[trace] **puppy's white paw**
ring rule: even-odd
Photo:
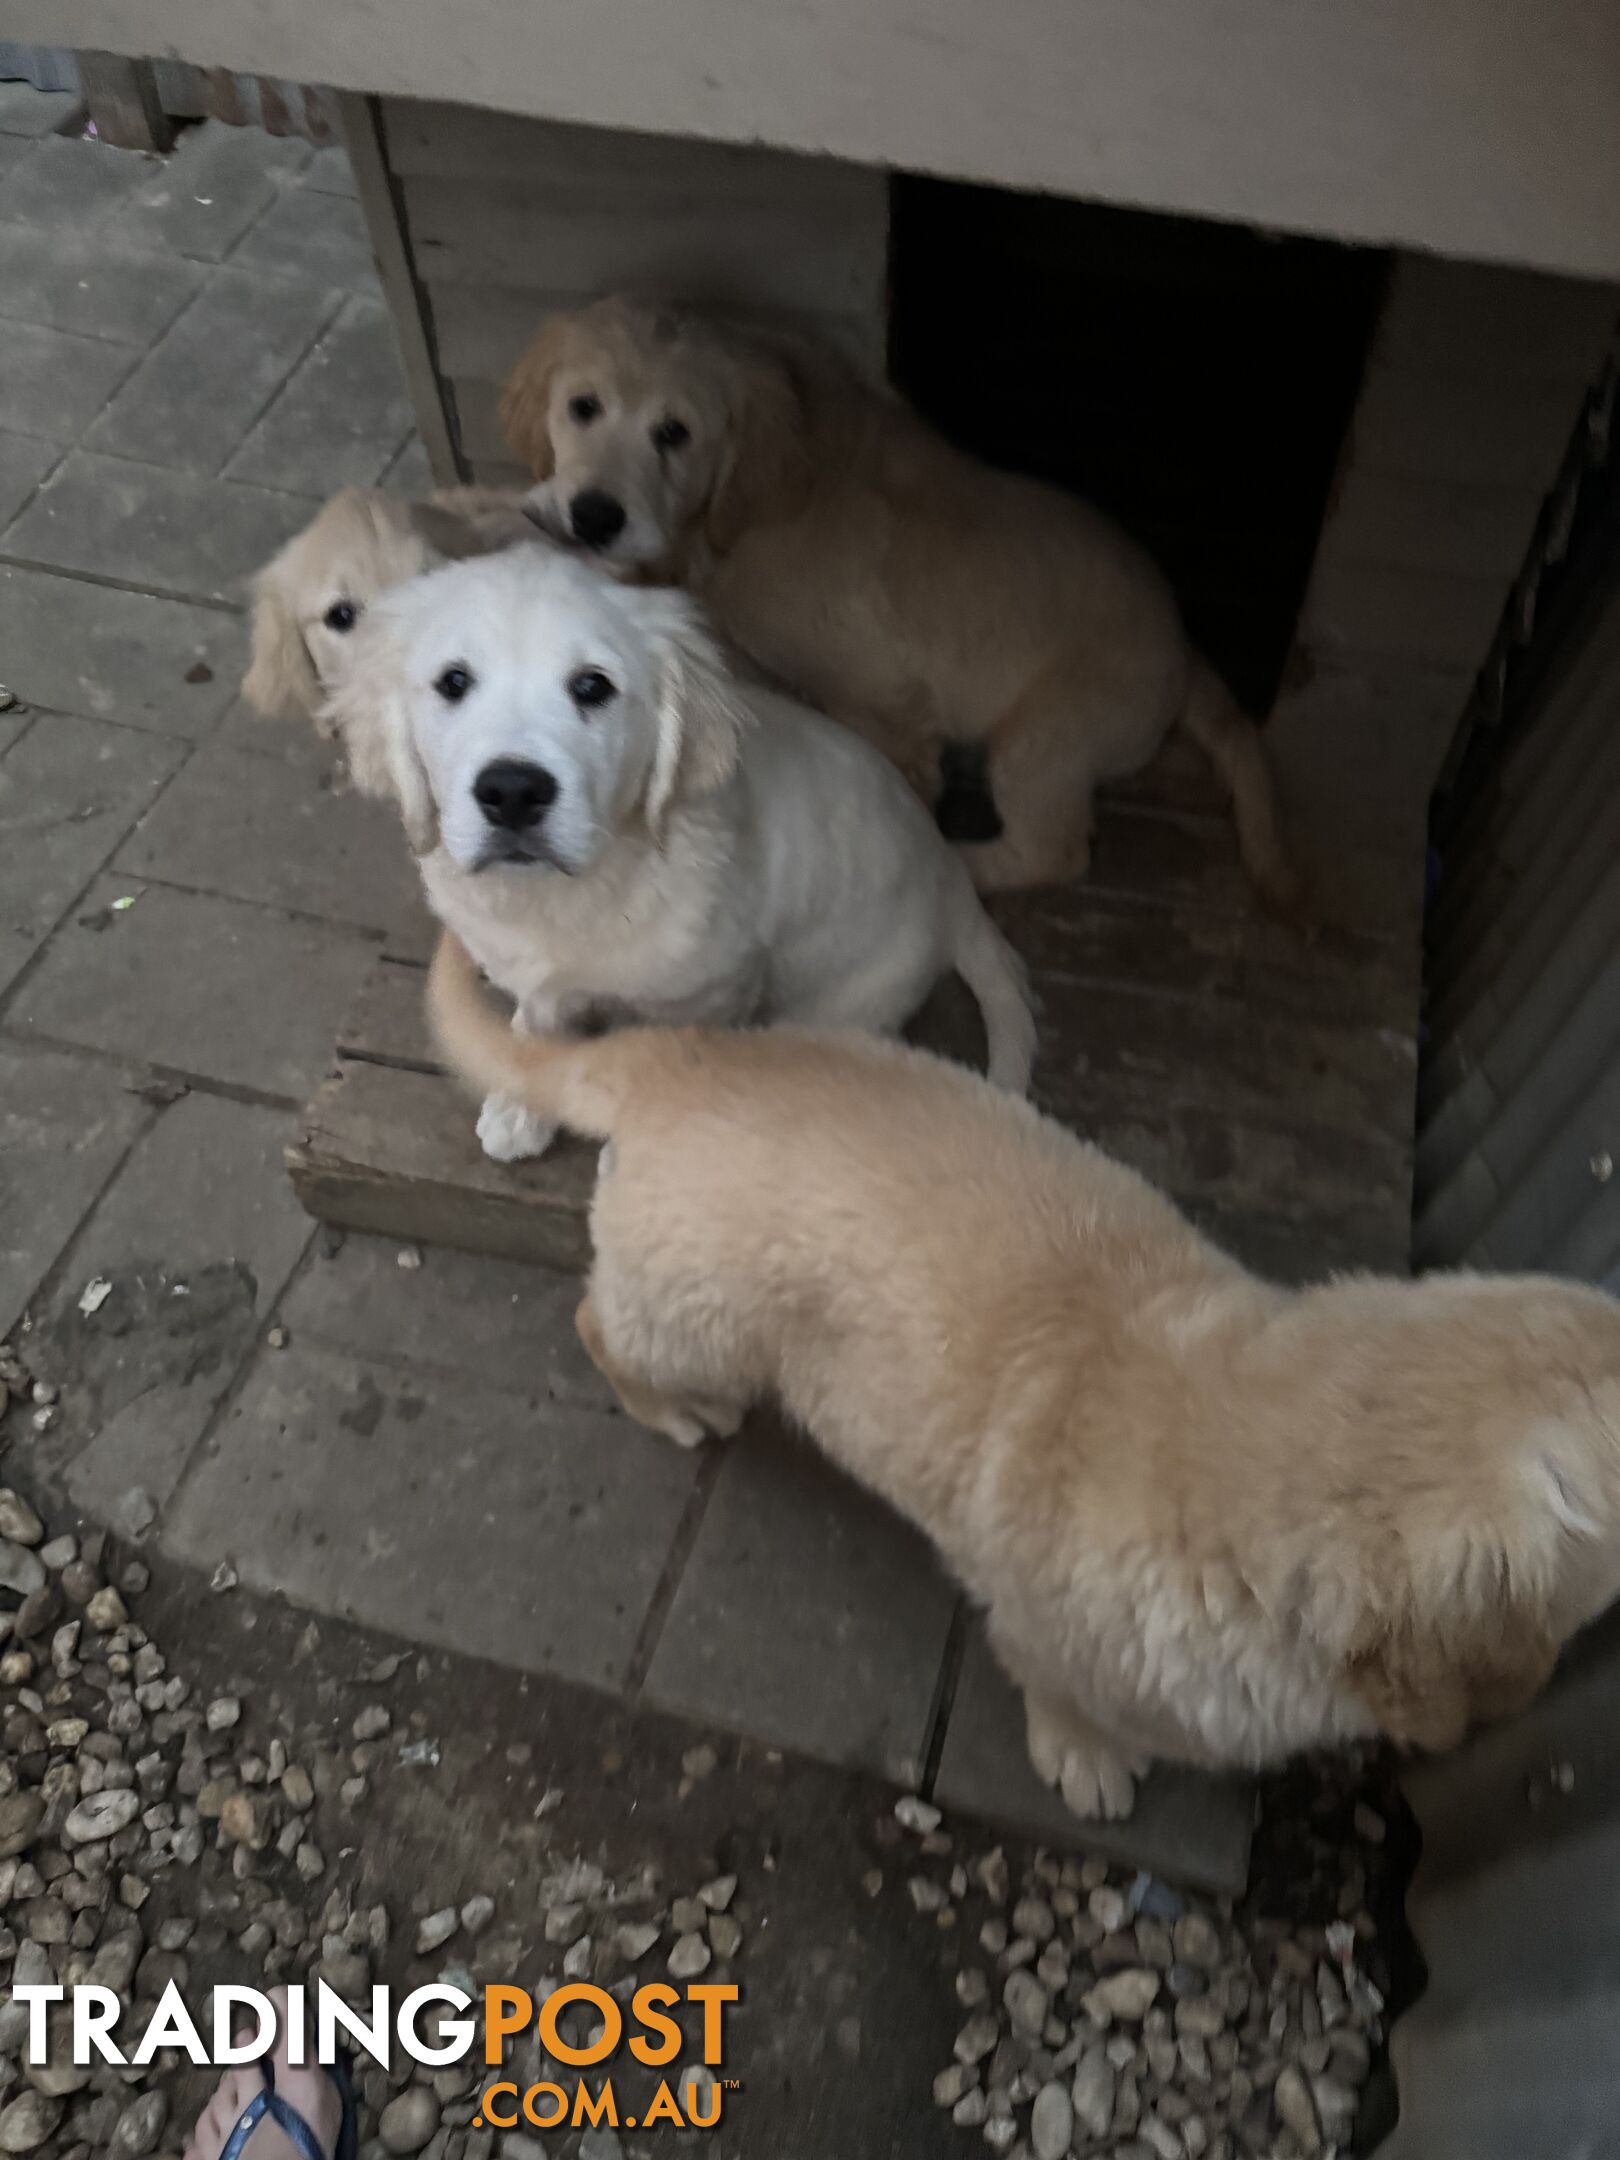
[[[1134,1810],[1136,1777],[1146,1771],[1145,1762],[1128,1762],[1106,1745],[1090,1743],[1071,1745],[1064,1757],[1058,1782],[1066,1804],[1078,1816],[1107,1820],[1125,1820]]]
[[[1065,1757],[1073,1742],[1073,1728],[1071,1722],[1058,1716],[1026,1697],[1027,1742],[1031,1763],[1043,1783],[1056,1788],[1061,1782]]]
[[[490,1095],[482,1104],[476,1127],[477,1137],[486,1155],[498,1162],[509,1163],[538,1157],[544,1154],[556,1136],[558,1127],[541,1119],[522,1105],[502,1096]]]

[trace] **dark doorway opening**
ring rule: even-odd
[[[891,369],[897,385],[949,438],[995,464],[1055,482],[1100,505],[1150,550],[1173,582],[1194,637],[1253,713],[1267,712],[1279,685],[1387,275],[1387,255],[1313,240],[1275,239],[1244,228],[900,175],[892,185]]]

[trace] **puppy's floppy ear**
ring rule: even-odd
[[[317,714],[321,689],[293,603],[292,594],[279,557],[260,574],[254,585],[250,664],[241,687],[247,702],[263,717]]]
[[[679,795],[700,795],[719,787],[736,768],[744,731],[753,716],[698,606],[681,593],[663,590],[645,593],[646,619],[657,671],[657,737],[646,797],[646,817],[655,839],[661,838],[668,811]]]
[[[809,413],[805,394],[787,357],[762,350],[739,352],[731,357],[726,441],[704,519],[705,538],[716,555],[725,555],[752,525],[789,519],[804,504],[813,475]]]
[[[439,829],[436,807],[426,772],[412,742],[400,664],[387,623],[372,612],[355,631],[355,662],[322,708],[322,721],[341,740],[353,785],[360,792],[396,804],[413,854],[424,857],[438,845]]]
[[[569,318],[558,314],[547,321],[513,369],[501,398],[500,417],[510,447],[537,482],[550,478],[555,470],[555,455],[550,433],[549,412],[553,379],[563,357],[569,337]]]

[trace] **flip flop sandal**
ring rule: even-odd
[[[304,2160],[329,2160],[323,2144],[306,2120],[274,2089],[274,2065],[268,2058],[261,2066],[265,2081],[264,2089],[249,2102],[225,2141],[219,2160],[238,2160],[261,2121],[267,2116],[282,2130]],[[358,2111],[347,2062],[341,2055],[335,2064],[322,2067],[337,2088],[342,2102],[342,2120],[331,2160],[356,2160],[358,2145]]]

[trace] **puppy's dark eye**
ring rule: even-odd
[[[585,709],[601,707],[614,698],[617,693],[615,684],[600,669],[586,668],[578,671],[569,678],[567,686],[570,695],[577,705]]]
[[[651,431],[651,438],[654,445],[660,452],[676,450],[690,441],[690,430],[686,423],[673,416],[667,416],[654,425]]]
[[[359,610],[355,604],[348,600],[338,600],[328,608],[323,618],[325,625],[334,632],[345,633],[352,628],[358,618]]]
[[[588,425],[601,415],[602,409],[600,400],[593,393],[578,393],[568,400],[568,414],[580,426]]]
[[[435,691],[448,703],[454,704],[462,701],[472,686],[474,678],[465,666],[457,664],[445,669],[434,683]]]

